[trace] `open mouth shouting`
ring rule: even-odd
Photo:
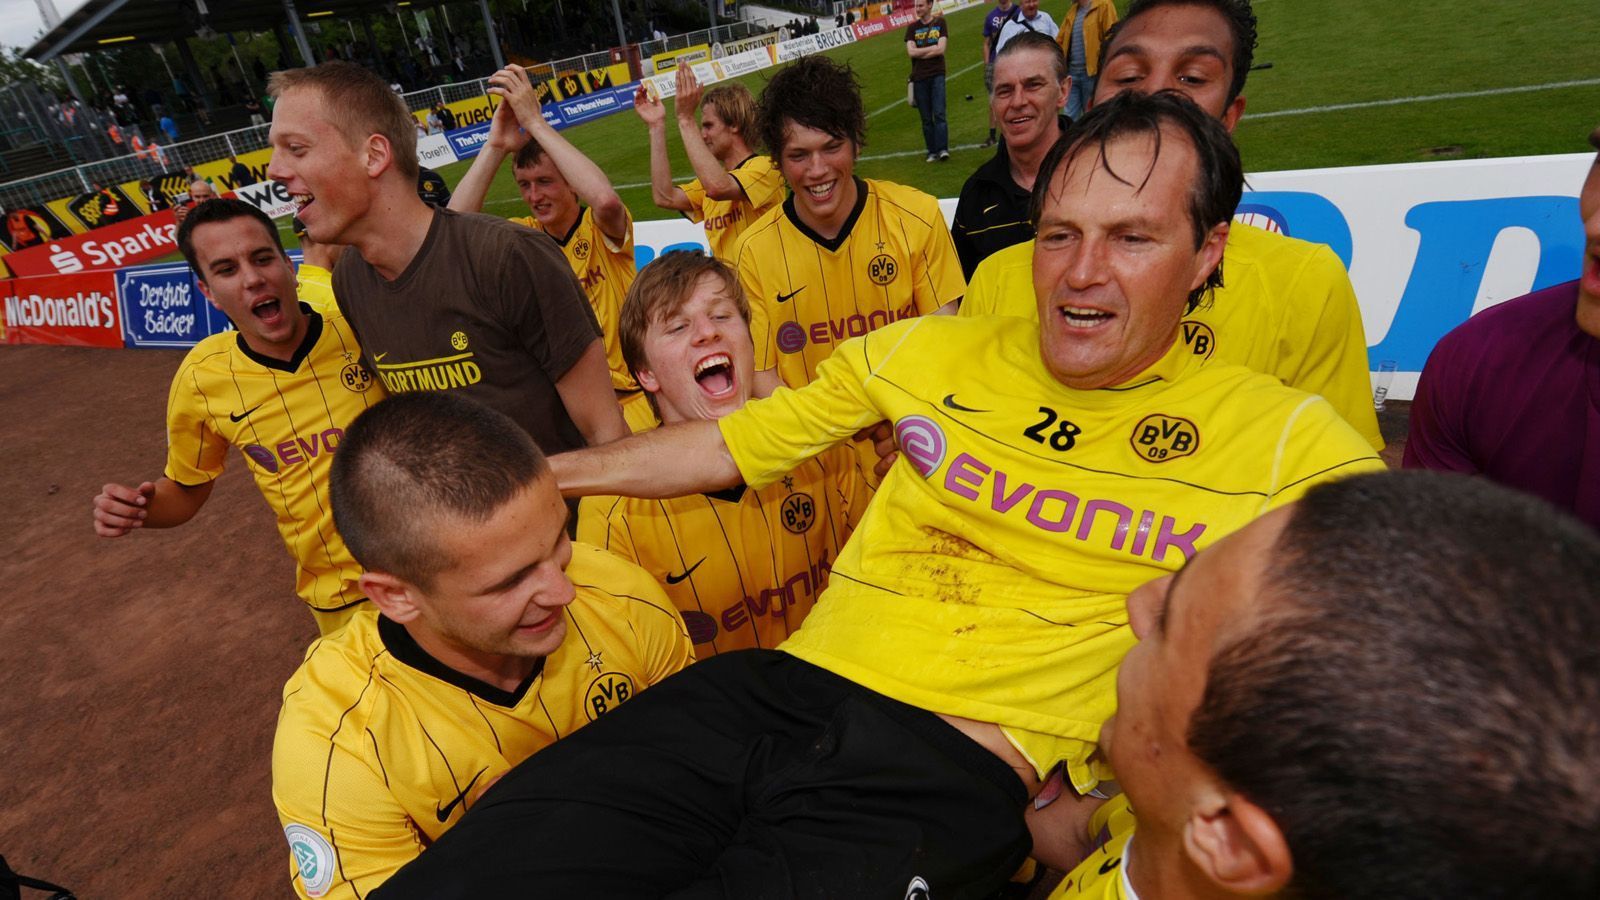
[[[1092,329],[1104,326],[1116,317],[1113,313],[1102,310],[1086,307],[1065,305],[1057,307],[1057,311],[1068,328],[1076,329]]]
[[[271,326],[281,323],[283,319],[283,309],[281,300],[273,295],[256,300],[250,304],[250,312],[258,321],[265,325]]]
[[[733,395],[737,386],[735,371],[731,357],[725,353],[716,353],[702,359],[695,366],[694,377],[703,392],[711,399],[723,399]]]
[[[314,195],[307,193],[295,193],[290,195],[291,201],[294,203],[297,216],[301,213],[310,205],[314,202]]]

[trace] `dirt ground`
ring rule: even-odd
[[[113,541],[96,538],[90,524],[90,501],[107,480],[134,483],[159,476],[165,457],[163,414],[169,380],[181,357],[181,351],[120,351],[46,347],[0,347],[0,489],[15,507],[4,546],[5,602],[0,603],[0,735],[0,851],[18,871],[58,882],[86,898],[204,896],[289,896],[287,855],[270,798],[270,749],[280,690],[316,629],[292,591],[293,571],[267,508],[235,454],[207,505],[192,523],[176,530],[137,532]],[[1395,403],[1383,418],[1386,435],[1403,436],[1406,404]],[[1396,463],[1398,446],[1384,454]]]

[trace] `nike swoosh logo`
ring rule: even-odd
[[[805,285],[787,294],[779,293],[776,296],[776,302],[781,303],[786,302],[805,289]]]
[[[255,411],[261,408],[261,404],[242,413],[230,413],[229,417],[232,423],[238,423],[242,421]]]
[[[990,206],[984,209],[981,214],[986,214],[991,211],[997,208],[999,204],[998,203]]]
[[[1117,857],[1109,860],[1101,865],[1099,869],[1099,874],[1103,875],[1112,872],[1120,866],[1121,858]]]
[[[681,582],[686,579],[703,563],[705,558],[698,561],[683,572],[675,575],[670,573],[666,576],[665,580],[668,585],[673,585]]]
[[[452,813],[457,805],[461,803],[467,794],[486,770],[486,768],[480,770],[471,780],[465,788],[448,804],[442,807],[436,807],[436,813],[439,823],[444,823]]]
[[[387,352],[381,353],[374,355],[373,360],[375,365],[381,362],[388,354]]]
[[[943,399],[943,405],[950,409],[960,411],[975,413],[979,413],[990,412],[990,410],[984,410],[971,408],[960,404],[954,399],[954,393],[946,395]]]

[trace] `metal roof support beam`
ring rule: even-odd
[[[305,65],[309,67],[317,64],[304,33],[304,28],[293,0],[281,0],[292,33]]]
[[[612,0],[611,4],[613,8],[618,37],[618,47],[625,47],[630,43],[627,38],[625,31],[623,18],[618,0]]]
[[[487,0],[479,0],[479,4],[482,14],[486,31],[486,35],[497,70],[505,67],[505,61],[498,36],[493,22]]]
[[[131,0],[114,0],[66,34],[36,58],[40,61],[48,61],[57,57],[68,47],[126,5]]]

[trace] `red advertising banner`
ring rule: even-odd
[[[917,19],[916,13],[909,11],[900,11],[887,16],[870,19],[854,23],[850,26],[853,30],[857,39],[863,39],[895,29],[903,28]]]
[[[0,321],[0,342],[8,344],[44,344],[121,348],[124,343],[116,296],[116,273],[109,270],[76,274],[0,279],[0,292],[3,296],[3,317]]]
[[[80,234],[68,235],[28,249],[8,254],[0,259],[16,276],[32,276],[67,274],[93,269],[110,269],[151,260],[177,251],[173,210],[167,209],[125,221],[118,222]]]

